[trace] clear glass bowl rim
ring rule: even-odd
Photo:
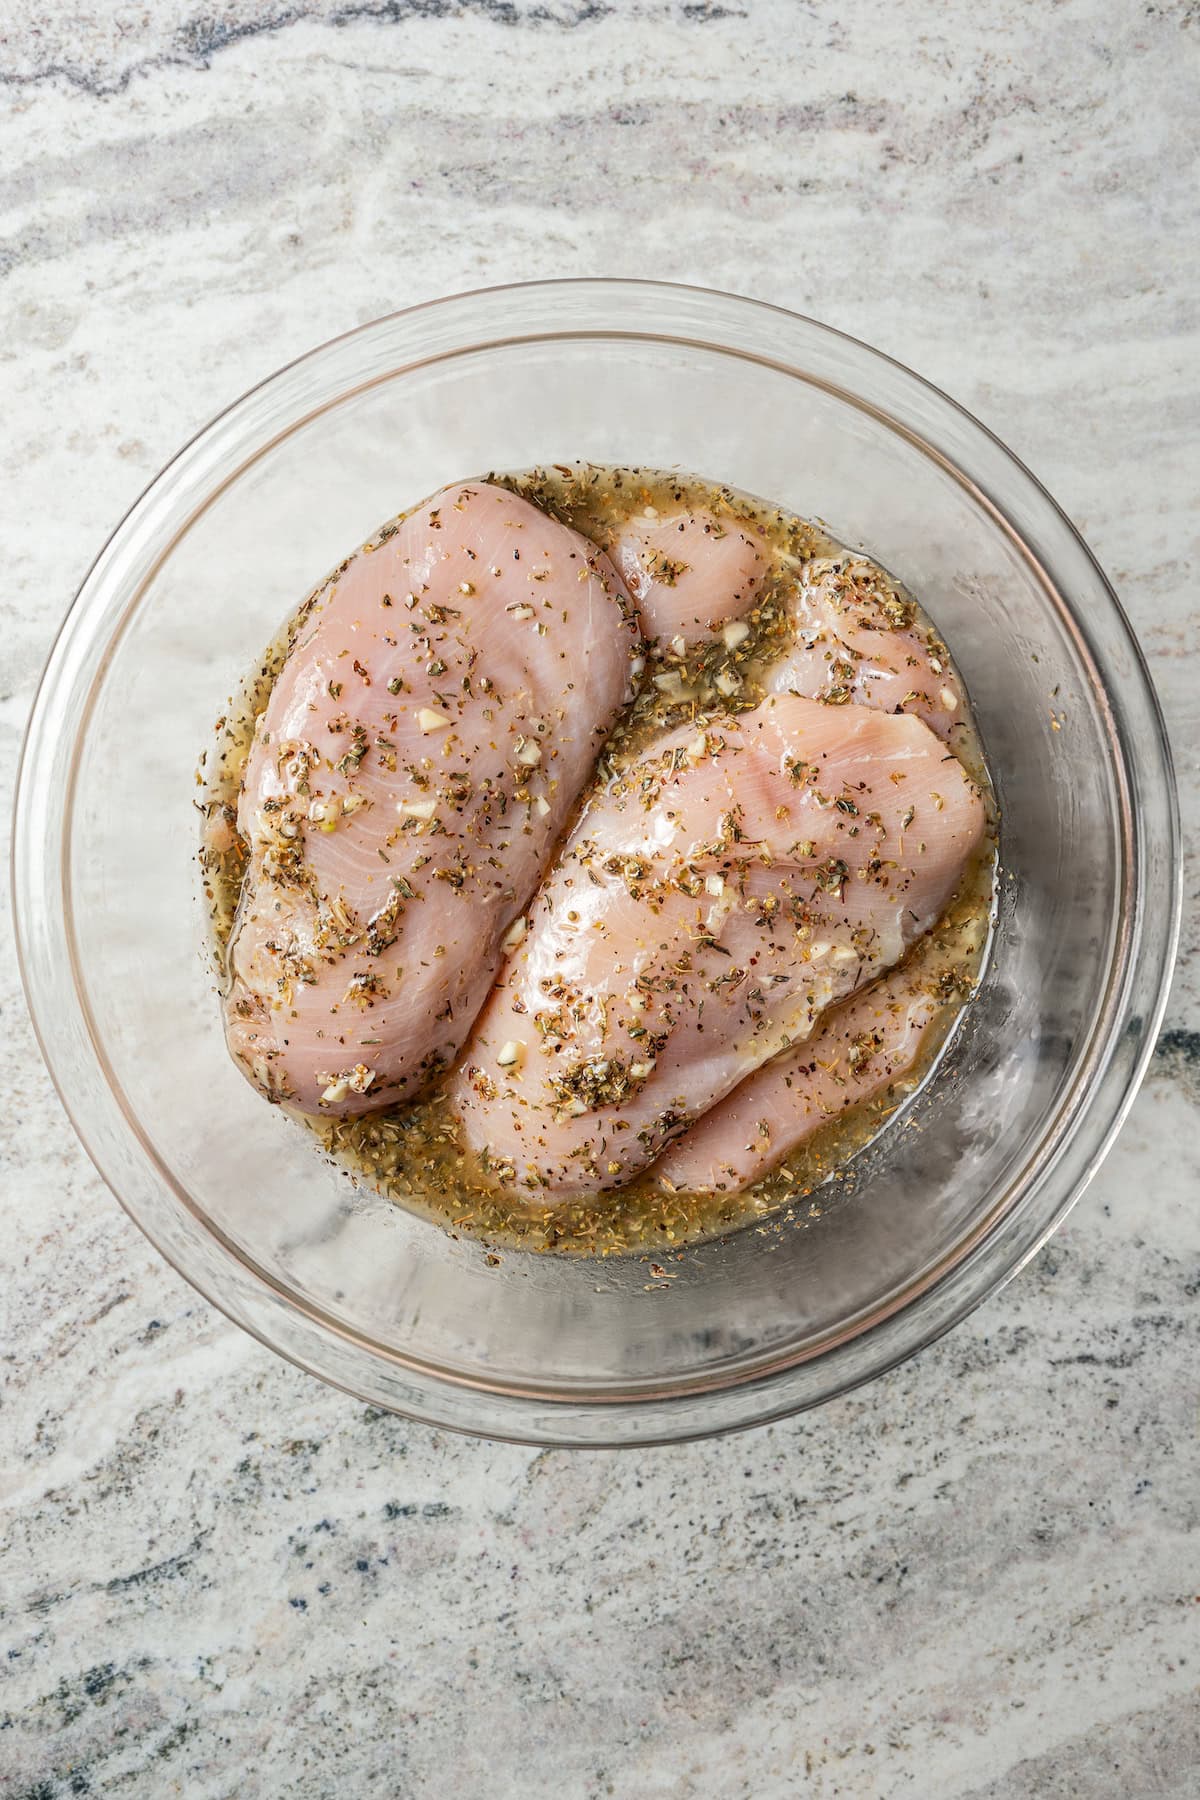
[[[85,578],[52,647],[31,711],[18,771],[13,837],[13,903],[18,960],[35,1031],[64,1108],[90,1157],[127,1211],[171,1264],[212,1303],[278,1353],[355,1396],[440,1426],[540,1444],[607,1445],[677,1440],[761,1423],[820,1403],[881,1373],[926,1346],[1011,1278],[1054,1230],[1103,1160],[1137,1091],[1165,1008],[1183,901],[1178,811],[1168,738],[1144,658],[1119,601],[1079,534],[1039,482],[995,436],[948,396],[890,357],[816,320],[741,296],[659,282],[607,278],[514,284],[450,296],[384,316],[327,342],[277,371],[214,418],[167,464],[122,520]],[[427,333],[426,353],[396,367],[385,359],[363,386],[442,358],[555,335],[682,342],[756,360],[826,389],[875,416],[950,471],[1018,542],[1083,649],[1106,708],[1121,805],[1122,905],[1108,994],[1084,1067],[1006,1202],[898,1309],[822,1349],[729,1384],[629,1395],[499,1389],[461,1379],[356,1338],[252,1267],[222,1239],[217,1254],[224,1281],[197,1267],[198,1213],[175,1201],[180,1217],[156,1229],[113,1171],[105,1134],[130,1130],[112,1093],[89,1114],[73,1104],[64,1065],[81,1055],[105,1086],[105,1061],[77,987],[61,974],[72,962],[66,888],[72,778],[83,740],[72,736],[69,769],[51,750],[59,720],[85,721],[111,646],[170,548],[202,508],[282,435],[347,394],[342,364],[370,367],[392,333]],[[1074,607],[1049,571],[1068,562],[1088,587],[1087,617]],[[939,446],[939,437],[969,445],[969,459]],[[1151,889],[1152,867],[1166,878]]]

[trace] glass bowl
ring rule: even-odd
[[[888,358],[820,324],[742,298],[645,282],[578,281],[489,290],[418,307],[350,332],[271,377],[207,427],[153,482],[98,558],[66,619],[37,694],[20,773],[15,842],[15,912],[28,997],[50,1071],[85,1146],[127,1210],[177,1269],[227,1314],[285,1357],[365,1399],[442,1426],[548,1444],[592,1445],[676,1439],[762,1422],[830,1398],[917,1351],[996,1289],[1044,1240],[1099,1164],[1135,1091],[1162,1012],[1178,920],[1177,824],[1168,746],[1145,664],[1117,601],[1086,547],[1045,491],[997,440],[945,396]],[[853,1166],[853,1180],[802,1229],[742,1232],[691,1250],[662,1282],[637,1257],[600,1263],[509,1252],[493,1267],[481,1248],[350,1184],[301,1130],[259,1099],[228,1059],[204,943],[193,771],[227,695],[311,583],[399,508],[457,477],[571,457],[697,470],[821,519],[847,544],[866,547],[916,592],[948,640],[973,697],[1003,812],[998,920],[986,980],[930,1083]]]

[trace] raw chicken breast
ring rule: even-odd
[[[749,527],[699,508],[666,515],[636,516],[623,525],[612,549],[614,560],[641,615],[647,638],[667,644],[674,640],[677,651],[691,646],[747,612],[761,595],[773,558],[764,540]]]
[[[352,1112],[413,1096],[462,1044],[500,966],[503,936],[526,904],[611,726],[629,697],[640,634],[610,564],[588,541],[501,488],[473,483],[445,490],[348,560],[313,598],[257,727],[243,782],[237,821],[251,854],[229,953],[228,1035],[232,1051],[260,1088],[311,1111]]]
[[[787,1052],[759,1070],[701,1118],[665,1152],[654,1170],[675,1188],[709,1192],[738,1192],[767,1173],[795,1148],[847,1109],[884,1094],[914,1068],[939,1003],[906,964],[831,1010],[821,1020],[812,1036],[801,1046]]]
[[[767,692],[799,694],[832,703],[849,701],[889,712],[909,712],[921,718],[945,740],[966,719],[961,685],[950,668],[945,646],[917,622],[916,609],[877,566],[863,558],[846,555],[809,561],[800,573],[793,602],[797,638],[791,648],[762,677]]]
[[[527,935],[488,1002],[451,1085],[469,1144],[510,1179],[561,1194],[621,1185],[654,1159],[671,1139],[765,1061],[810,1035],[822,1010],[892,965],[940,916],[983,826],[983,804],[961,767],[917,719],[781,696],[737,717],[674,731],[589,803],[533,906]]]
[[[759,1070],[697,1124],[661,1159],[661,1172],[677,1186],[736,1190],[759,1178],[843,1107],[868,1098],[913,1066],[934,1009],[926,996],[910,990],[908,977],[900,971],[887,983],[835,1010],[804,1047]],[[947,741],[965,721],[965,702],[944,646],[917,623],[914,606],[875,564],[846,555],[807,562],[793,598],[796,638],[792,648],[763,677],[767,690],[916,714]],[[870,1056],[863,1058],[864,1035],[881,1039]],[[880,1022],[868,1032],[861,1020],[876,1007]]]

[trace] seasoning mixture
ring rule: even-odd
[[[729,489],[652,470],[565,466],[456,484],[387,526],[310,595],[219,725],[201,858],[223,976],[229,1048],[262,1093],[306,1119],[336,1159],[407,1205],[494,1244],[601,1254],[671,1249],[755,1219],[803,1220],[816,1188],[865,1144],[926,1075],[975,987],[988,933],[995,837],[986,773],[960,681],[934,628],[884,571],[805,521]]]

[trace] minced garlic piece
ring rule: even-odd
[[[323,1104],[340,1104],[352,1094],[364,1094],[375,1081],[375,1072],[360,1062],[351,1070],[333,1077],[323,1091],[320,1097]]]
[[[527,931],[527,921],[523,915],[515,919],[504,934],[501,940],[501,946],[506,952],[514,949],[523,941]]]

